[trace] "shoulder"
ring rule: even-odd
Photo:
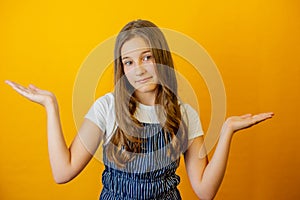
[[[194,116],[198,116],[198,113],[190,104],[184,103],[181,102],[180,105],[181,112],[184,117],[186,114],[186,117]]]
[[[114,107],[114,96],[112,92],[109,92],[102,96],[97,99],[96,100],[94,103],[95,106],[101,108],[110,108]]]
[[[102,131],[107,135],[109,135],[113,132],[115,121],[114,101],[114,97],[113,93],[106,93],[106,94],[102,96],[97,99],[96,100],[88,112],[85,117],[89,119],[99,126]]]
[[[112,92],[108,92],[110,93],[107,93],[102,96],[98,98],[97,98],[95,102],[99,103],[103,102],[108,103],[113,103],[114,101],[114,96]]]
[[[180,103],[181,112],[183,121],[186,123],[188,130],[188,138],[189,140],[194,138],[200,136],[204,135],[199,115],[197,111],[190,105],[185,103]]]
[[[95,101],[92,106],[90,110],[91,110],[98,115],[101,114],[104,116],[108,114],[106,113],[114,112],[114,107],[115,102],[114,100],[114,96],[112,92],[108,93],[107,93],[104,95],[95,100]]]

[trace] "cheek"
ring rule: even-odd
[[[127,78],[127,76],[132,76],[132,72],[134,71],[130,70],[126,69],[128,70],[124,70],[124,74]]]
[[[134,67],[132,66],[127,67],[129,66],[125,67],[127,66],[123,67],[124,74],[126,75],[126,76],[134,73]]]
[[[133,80],[132,70],[130,71],[124,71],[124,75],[126,78],[128,82],[132,84]]]
[[[130,76],[131,70],[127,69],[129,68],[124,67],[123,69],[124,73],[125,78],[126,77]]]
[[[157,69],[155,65],[151,68],[151,74],[154,74],[152,75],[157,76],[158,72],[157,73]]]
[[[128,68],[123,66],[122,66],[124,74],[126,75],[128,72]]]
[[[150,63],[146,65],[147,72],[148,72],[154,75],[155,74],[157,74],[157,71],[155,63]]]

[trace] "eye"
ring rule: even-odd
[[[127,66],[130,66],[132,63],[132,61],[128,60],[129,61],[125,61],[124,60],[123,65]]]
[[[148,61],[152,59],[152,55],[147,55],[143,57],[143,61]]]

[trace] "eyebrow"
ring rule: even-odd
[[[146,50],[141,53],[142,54],[143,54],[151,52],[150,50]],[[121,58],[123,59],[122,60],[129,58],[131,57],[126,56]]]

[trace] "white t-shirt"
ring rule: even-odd
[[[110,140],[117,127],[117,124],[115,114],[115,108],[114,103],[115,105],[114,97],[112,93],[107,93],[107,94],[97,99],[91,107],[85,117],[90,120],[98,126],[103,132],[106,138],[107,143]],[[199,136],[202,136],[203,134],[202,126],[198,115],[196,111],[188,104],[182,104],[180,106],[183,119],[187,126],[188,132],[188,138],[189,140]],[[140,103],[137,105],[137,109],[135,113],[135,117],[142,123],[159,123],[156,114],[155,110],[155,106],[148,106]]]

